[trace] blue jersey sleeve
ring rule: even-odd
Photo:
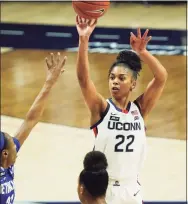
[[[16,146],[16,151],[18,152],[20,148],[20,142],[15,138],[13,138],[14,143]]]

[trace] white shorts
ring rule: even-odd
[[[106,194],[106,200],[107,204],[141,204],[143,203],[140,186],[139,184],[132,185],[128,186],[120,183],[110,181],[108,187]]]

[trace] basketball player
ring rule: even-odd
[[[1,156],[0,165],[0,180],[1,184],[0,193],[0,198],[1,204],[13,204],[15,196],[14,181],[14,164],[16,160],[17,153],[29,135],[31,131],[38,122],[43,112],[45,103],[46,103],[47,99],[52,88],[58,79],[60,74],[64,72],[64,67],[66,60],[66,56],[62,59],[59,52],[56,58],[52,52],[50,59],[46,58],[47,69],[47,73],[46,80],[40,92],[36,98],[30,109],[27,114],[25,120],[14,137],[11,137],[8,133],[0,132],[0,152]]]
[[[140,186],[137,181],[137,178],[145,156],[146,140],[145,125],[145,121],[148,115],[156,104],[162,94],[167,78],[167,71],[156,58],[147,51],[146,47],[151,38],[147,36],[149,31],[148,28],[142,36],[139,28],[137,31],[137,35],[130,33],[130,44],[133,50],[125,50],[120,52],[115,61],[110,68],[108,73],[109,89],[111,94],[111,98],[105,100],[97,91],[90,77],[89,71],[88,48],[89,39],[98,21],[84,19],[77,16],[76,26],[79,36],[79,45],[77,65],[77,77],[86,103],[91,113],[91,129],[93,129],[96,137],[94,149],[102,152],[106,155],[108,163],[109,184],[106,196],[107,203],[119,203],[117,204],[129,203],[142,204],[142,197],[140,191]],[[141,65],[141,60],[148,65],[149,69],[153,73],[153,78],[148,85],[143,93],[131,103],[130,99],[131,93],[135,89],[138,75],[142,68]]]
[[[84,168],[81,172],[78,181],[78,190],[77,188],[79,198],[82,204],[106,204],[105,197],[109,179],[106,169],[108,165],[105,155],[102,152],[98,151],[94,151],[87,153],[84,159]]]

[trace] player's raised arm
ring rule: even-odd
[[[137,31],[137,36],[136,36],[132,33],[131,32],[130,42],[132,49],[138,53],[142,61],[147,64],[151,71],[152,71],[154,78],[151,80],[143,94],[135,100],[139,103],[143,117],[145,118],[155,105],[158,100],[160,97],[164,88],[167,78],[168,75],[166,70],[160,62],[146,50],[146,47],[148,43],[151,39],[151,35],[149,38],[147,35],[149,31],[148,28],[143,35],[144,36],[141,36],[141,32],[139,28]]]
[[[107,106],[107,102],[105,100],[97,91],[90,77],[89,70],[88,50],[89,38],[95,27],[98,21],[94,20],[93,21],[84,19],[77,16],[76,21],[76,25],[79,35],[79,46],[77,64],[77,76],[83,95],[88,107],[91,112],[92,116],[94,114],[99,115],[104,112]],[[98,117],[96,120],[99,119]]]
[[[61,57],[59,52],[56,58],[51,52],[51,56],[50,59],[46,58],[47,72],[46,80],[42,88],[31,107],[28,112],[26,116],[25,120],[19,129],[15,136],[19,141],[21,146],[22,145],[29,135],[31,131],[38,122],[40,118],[43,113],[45,104],[49,95],[50,92],[55,83],[58,79],[60,75],[60,74],[64,72],[64,66],[66,61],[66,57],[62,58]]]

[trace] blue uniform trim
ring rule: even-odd
[[[14,144],[16,145],[16,151],[18,152],[19,151],[21,146],[19,140],[17,138],[13,137]]]
[[[92,128],[96,127],[101,123],[108,112],[110,107],[109,103],[107,101],[107,105],[106,109],[102,115],[99,121],[90,127],[90,129],[94,129]]]
[[[112,105],[114,106],[117,111],[122,112],[123,112],[123,110],[117,107],[114,103],[111,98],[109,100]],[[131,102],[129,100],[127,107],[126,106],[126,111],[129,112],[131,106]]]

